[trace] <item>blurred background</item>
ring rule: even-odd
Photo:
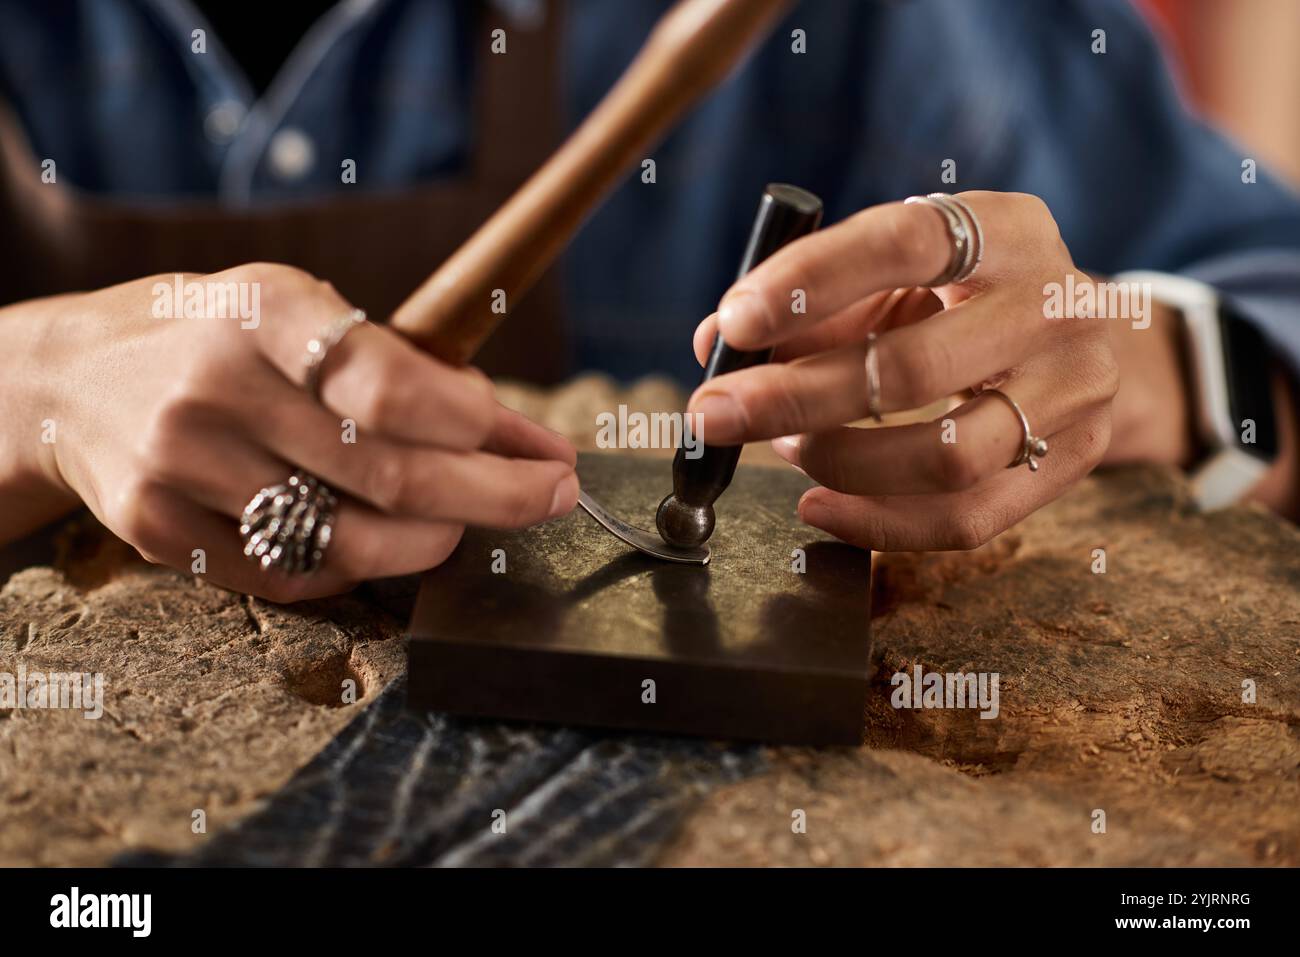
[[[1187,97],[1205,116],[1254,153],[1254,158],[1300,187],[1300,0],[1136,0],[1166,42],[1174,69],[1180,76]]]

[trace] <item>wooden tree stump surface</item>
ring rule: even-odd
[[[1205,516],[1194,511],[1179,475],[1151,468],[1098,474],[982,549],[969,553],[878,556],[873,627],[880,668],[864,722],[867,745],[856,749],[772,748],[413,715],[402,708],[403,630],[415,580],[373,583],[349,596],[289,608],[269,605],[145,563],[84,516],[59,530],[49,555],[32,543],[9,551],[0,602],[0,671],[99,671],[105,674],[105,714],[97,721],[63,710],[0,710],[0,865],[112,863],[448,864],[1299,865],[1300,853],[1300,531],[1259,509],[1244,506]],[[653,380],[624,391],[591,376],[548,396],[503,386],[504,398],[555,428],[590,443],[593,409],[680,407],[680,394]],[[890,677],[919,665],[927,672],[998,672],[1001,710],[993,721],[972,710],[894,709]],[[343,706],[336,691],[347,677],[357,684],[357,703]],[[1106,573],[1093,572],[1098,548],[1106,550]],[[497,810],[505,810],[506,833],[492,830]]]

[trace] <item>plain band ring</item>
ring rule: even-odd
[[[240,520],[240,534],[244,544],[243,555],[258,563],[263,572],[276,568],[288,574],[311,574],[319,568],[332,537],[332,529],[338,500],[330,489],[309,473],[299,470],[291,475],[286,482],[261,489],[246,505]]]
[[[329,350],[339,343],[346,334],[358,325],[366,321],[366,313],[360,309],[354,309],[350,312],[331,320],[322,326],[317,335],[308,341],[304,360],[305,369],[304,388],[314,398],[319,400],[319,388],[321,369]]]
[[[882,405],[878,358],[876,353],[877,339],[876,333],[872,332],[867,334],[867,347],[865,361],[868,408],[869,413],[876,423],[882,422]]]
[[[1032,473],[1039,470],[1038,458],[1046,457],[1048,446],[1045,440],[1032,435],[1029,423],[1022,409],[1016,401],[1000,389],[989,388],[981,391],[977,395],[994,395],[1003,400],[1018,417],[1022,431],[1022,440],[1020,449],[1013,461],[1006,466],[1009,470],[1026,463]]]

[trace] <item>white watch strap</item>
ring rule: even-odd
[[[1240,501],[1267,471],[1267,464],[1241,450],[1231,417],[1225,360],[1219,325],[1220,296],[1212,286],[1187,277],[1151,271],[1132,271],[1114,277],[1117,282],[1141,283],[1150,290],[1152,298],[1179,310],[1185,331],[1196,394],[1192,396],[1198,436],[1211,450],[1207,458],[1191,472],[1190,480],[1194,497],[1203,510],[1217,509]]]
[[[1258,483],[1268,469],[1268,463],[1237,448],[1227,448],[1214,453],[1194,470],[1190,477],[1193,495],[1199,507],[1206,512],[1236,504]]]

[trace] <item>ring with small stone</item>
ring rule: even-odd
[[[1028,466],[1031,473],[1039,470],[1038,459],[1044,457],[1049,452],[1046,440],[1033,436],[1027,418],[1018,403],[1003,391],[995,388],[985,388],[978,395],[994,395],[1003,400],[1018,417],[1022,431],[1022,444],[1016,456],[1006,467],[1014,468],[1023,464]]]

